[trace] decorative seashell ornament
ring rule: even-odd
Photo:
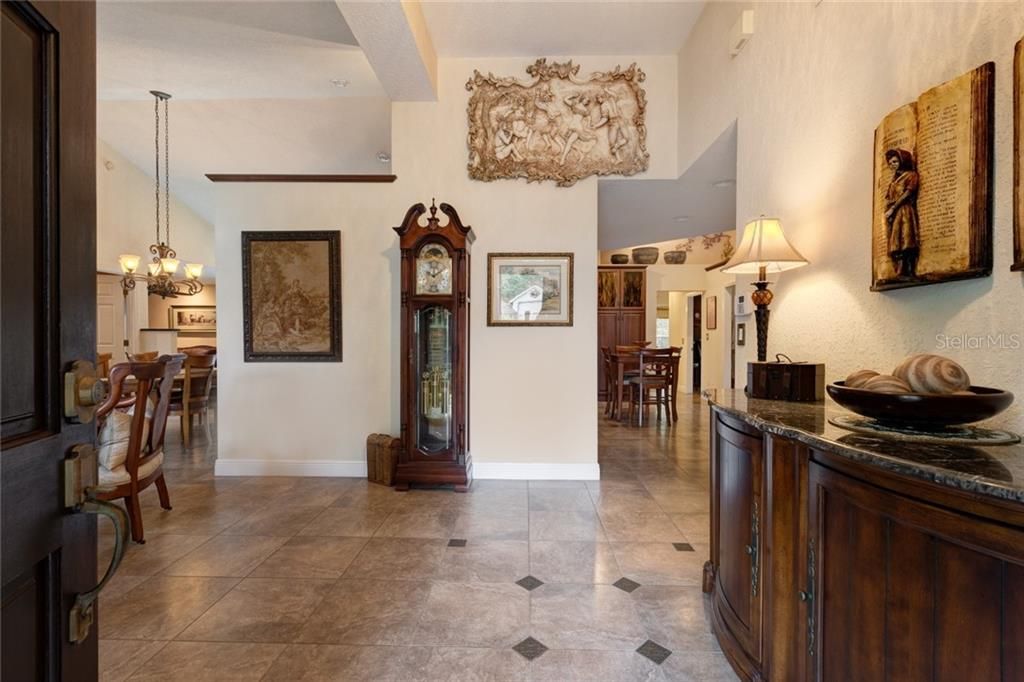
[[[947,358],[933,354],[919,354],[910,356],[901,362],[893,371],[893,375],[905,381],[910,385],[913,392],[936,394],[945,394],[968,390],[971,384],[969,376],[962,366]]]
[[[856,388],[863,388],[865,383],[872,378],[879,375],[879,372],[868,369],[860,369],[847,376],[844,383],[845,387]]]
[[[860,388],[882,393],[908,393],[913,392],[911,386],[904,380],[895,376],[887,375],[878,375],[866,381]]]

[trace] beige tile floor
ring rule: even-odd
[[[675,426],[654,423],[639,430],[598,419],[602,481],[476,481],[466,495],[443,490],[394,491],[356,479],[213,477],[214,445],[200,432],[190,451],[178,447],[176,423],[169,426],[167,474],[174,511],[161,511],[153,489],[144,496],[146,545],[131,545],[120,571],[100,601],[100,680],[209,680],[587,680],[715,681],[736,679],[709,630],[706,600],[700,590],[702,565],[708,553],[707,422],[704,409],[687,401]],[[648,639],[672,652],[660,665],[636,652]],[[531,661],[512,648],[529,637],[548,649]],[[111,533],[101,528],[100,565],[111,555]],[[516,583],[529,575],[542,583],[530,591]],[[623,577],[640,585],[628,592],[613,585]],[[678,551],[672,543],[689,543],[695,551]],[[451,539],[466,540],[465,547],[448,546]]]

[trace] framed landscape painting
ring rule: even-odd
[[[187,306],[171,305],[168,310],[169,322],[169,328],[176,329],[183,333],[194,332],[215,332],[217,316],[216,305],[191,305]]]
[[[488,326],[573,326],[573,253],[490,253],[488,257]]]
[[[342,320],[341,296],[340,231],[274,231],[270,232],[242,232],[244,358],[246,362],[340,362],[342,358],[341,328]]]

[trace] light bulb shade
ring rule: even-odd
[[[175,258],[160,258],[160,264],[164,273],[171,275],[176,274],[180,261]]]
[[[160,263],[152,263],[152,262],[148,264],[148,269],[150,277],[155,277],[159,275],[161,271],[161,267]]]
[[[779,272],[807,265],[808,261],[798,252],[792,246],[785,237],[779,219],[761,217],[747,223],[742,238],[734,254],[721,271],[727,274],[758,274],[762,267],[768,272]]]
[[[194,264],[188,262],[185,266],[184,272],[187,278],[197,280],[200,278],[203,270],[203,265],[198,263]]]
[[[140,260],[140,256],[129,254],[123,254],[119,256],[118,261],[123,274],[132,274],[136,272],[138,268]]]

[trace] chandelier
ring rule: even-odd
[[[123,274],[121,285],[124,296],[134,289],[137,281],[145,281],[148,294],[157,295],[163,298],[194,295],[202,291],[203,285],[199,279],[203,268],[202,264],[185,263],[183,277],[176,277],[181,262],[170,245],[170,220],[168,102],[172,95],[155,90],[150,92],[154,97],[155,127],[155,156],[156,242],[150,245],[149,250],[153,256],[145,273],[138,273],[141,257],[133,254],[123,254],[119,256],[119,264]],[[160,112],[160,103],[163,103],[164,143],[163,163],[164,187],[161,193]],[[164,232],[161,240],[161,196],[163,197],[164,219]]]

